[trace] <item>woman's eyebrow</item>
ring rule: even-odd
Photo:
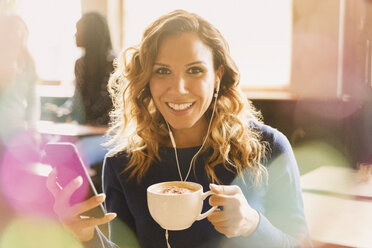
[[[203,61],[196,61],[189,63],[184,66],[187,67],[197,64],[202,64],[206,65],[207,64]]]
[[[169,67],[171,67],[169,65],[157,62],[156,63],[155,61],[154,66],[156,66]]]

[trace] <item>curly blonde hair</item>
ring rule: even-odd
[[[149,87],[149,81],[151,77],[153,65],[161,42],[166,36],[186,32],[195,32],[206,45],[212,49],[214,66],[216,70],[222,65],[225,70],[221,80],[214,118],[211,125],[211,130],[202,152],[209,150],[213,151],[206,158],[205,170],[210,180],[215,183],[220,183],[214,170],[217,165],[222,163],[227,169],[241,175],[248,169],[256,185],[260,183],[263,177],[267,172],[263,164],[266,155],[266,143],[262,142],[260,132],[251,125],[252,120],[261,122],[261,115],[246,98],[238,88],[239,80],[239,72],[234,62],[230,56],[228,44],[218,30],[208,22],[197,15],[183,10],[176,10],[162,16],[147,27],[143,34],[141,42],[138,47],[131,47],[123,52],[115,64],[116,69],[110,79],[108,87],[114,103],[114,109],[111,113],[111,126],[109,131],[113,136],[109,144],[113,145],[111,156],[124,150],[128,156],[130,161],[125,171],[130,171],[130,178],[135,177],[139,183],[143,176],[149,168],[154,160],[160,160],[159,149],[170,141],[165,121],[153,102]],[[205,114],[207,118],[211,118],[212,108],[212,103]]]

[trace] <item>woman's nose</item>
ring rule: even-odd
[[[188,92],[187,89],[187,83],[184,77],[180,75],[178,76],[176,76],[174,80],[173,87],[174,91],[180,94],[186,94]]]

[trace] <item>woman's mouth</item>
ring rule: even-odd
[[[174,110],[179,111],[185,110],[189,108],[193,105],[193,102],[179,104],[175,103],[167,102],[167,104],[170,108]]]

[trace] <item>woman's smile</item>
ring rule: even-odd
[[[173,103],[169,102],[167,103],[170,108],[177,111],[182,111],[190,108],[193,104],[193,102],[185,103]]]

